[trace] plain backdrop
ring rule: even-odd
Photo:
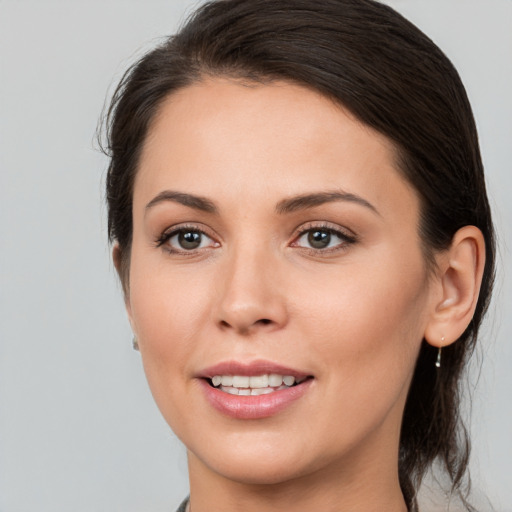
[[[0,0],[0,214],[0,512],[172,512],[187,492],[186,453],[158,413],[145,382],[138,353],[132,351],[130,330],[124,313],[120,289],[114,275],[107,243],[103,183],[107,160],[95,147],[94,134],[106,97],[129,64],[164,36],[173,32],[195,3],[187,0],[94,1]],[[474,108],[500,241],[500,263],[495,300],[484,333],[481,353],[471,377],[474,449],[472,463],[474,485],[490,497],[498,512],[512,511],[512,318],[511,241],[512,227],[512,0],[392,0],[388,1],[425,31],[449,56],[461,73]]]

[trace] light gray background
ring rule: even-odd
[[[93,136],[106,94],[133,58],[158,41],[158,37],[173,32],[194,1],[30,1],[0,0],[1,79],[0,262],[0,512],[154,512],[171,512],[187,492],[185,452],[161,418],[148,391],[138,354],[131,350],[131,335],[123,310],[120,290],[114,277],[106,235],[102,183],[107,160],[93,148]],[[459,68],[474,107],[501,244],[502,258],[496,297],[486,331],[482,372],[473,398],[474,482],[493,500],[497,511],[512,511],[512,396],[512,322],[511,307],[512,291],[510,246],[512,219],[512,127],[512,0],[390,0],[391,4],[404,13],[438,43]]]

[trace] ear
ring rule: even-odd
[[[433,285],[433,302],[428,322],[425,331],[425,338],[428,343],[436,347],[443,347],[456,341],[463,333],[472,319],[476,306],[479,294],[485,262],[485,242],[481,231],[474,226],[466,226],[457,231],[448,250],[440,254],[437,259],[438,269]]]
[[[124,298],[125,306],[130,324],[134,333],[134,325],[132,319],[131,305],[130,300],[129,287],[127,281],[126,269],[123,268],[123,256],[122,251],[118,243],[115,243],[113,247],[112,254],[112,259],[122,285]]]

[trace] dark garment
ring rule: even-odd
[[[185,512],[186,510],[187,505],[189,501],[189,497],[187,497],[181,504],[179,507],[176,512]]]

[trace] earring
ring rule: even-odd
[[[438,352],[438,353],[435,365],[438,368],[442,367],[441,366],[441,355],[442,347],[439,347]],[[445,339],[444,335],[441,339],[441,340],[444,344]]]
[[[139,351],[139,347],[137,338],[134,334],[132,341],[132,345],[134,350]]]

